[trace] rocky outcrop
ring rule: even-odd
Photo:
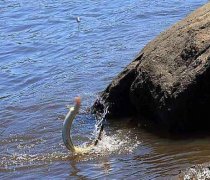
[[[112,81],[92,107],[92,111],[95,113],[103,111],[105,107],[108,107],[108,117],[116,118],[128,116],[135,116],[140,122],[142,119],[173,131],[178,130],[187,130],[210,129],[210,44],[210,2],[195,11],[183,20],[179,22],[164,32],[144,47],[136,58]]]

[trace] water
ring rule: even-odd
[[[191,138],[180,140],[162,138],[138,128],[130,127],[121,123],[107,123],[105,127],[105,133],[102,140],[92,153],[84,155],[74,155],[67,151],[62,142],[61,130],[64,117],[67,112],[66,106],[73,104],[74,97],[78,95],[82,97],[82,107],[80,115],[75,119],[72,136],[76,144],[81,146],[94,139],[94,135],[96,120],[88,111],[98,95],[123,68],[135,57],[139,50],[162,31],[208,1],[202,0],[181,0],[161,1],[154,0],[100,1],[89,0],[85,1],[45,0],[30,1],[16,0],[0,0],[0,7],[0,147],[0,178],[5,179],[58,178],[84,179],[107,178],[118,179],[122,178],[129,179],[144,179],[171,178],[178,174],[180,170],[184,170],[193,165],[210,162],[210,147],[209,143],[210,137]],[[81,21],[77,23],[77,17],[80,17]]]

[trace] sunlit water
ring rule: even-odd
[[[72,105],[74,97],[78,95],[82,97],[82,108],[74,123],[72,135],[75,143],[79,146],[84,146],[94,140],[96,120],[88,111],[99,93],[108,85],[112,78],[120,72],[136,55],[140,49],[161,32],[207,1],[201,0],[193,0],[151,1],[141,0],[119,1],[115,0],[109,1],[63,1],[50,0],[26,1],[19,0],[15,1],[0,0],[0,143],[0,179],[6,179],[17,178],[22,179],[37,178],[64,178],[87,179],[95,178],[130,179],[151,179],[176,177],[180,170],[185,170],[193,165],[208,163],[210,159],[210,145],[208,136],[178,140],[162,138],[138,128],[128,126],[124,121],[114,123],[105,122],[105,129],[102,139],[94,150],[85,155],[73,154],[67,151],[62,141],[61,130],[64,117],[67,112],[66,105]],[[77,16],[81,21],[77,23]]]

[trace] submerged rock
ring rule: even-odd
[[[143,48],[138,55],[111,83],[103,92],[95,103],[92,108],[93,113],[102,112],[108,106],[108,117],[117,118],[128,116],[135,116],[140,122],[143,118],[147,122],[151,122],[162,127],[173,131],[180,130],[187,130],[210,129],[210,115],[209,111],[210,105],[210,2],[193,12],[183,20],[177,23],[154,39]]]

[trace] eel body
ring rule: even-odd
[[[93,147],[94,145],[95,147],[100,139],[101,141],[101,135],[103,130],[103,126],[102,125],[98,138],[95,140],[94,144],[92,144],[88,146],[83,148],[79,147],[75,147],[71,138],[71,129],[72,123],[76,116],[79,112],[79,110],[81,105],[81,101],[80,97],[76,97],[78,98],[75,98],[75,103],[74,107],[71,107],[65,118],[63,125],[62,134],[63,141],[67,149],[71,151],[71,152],[78,153],[86,153],[90,151]]]

